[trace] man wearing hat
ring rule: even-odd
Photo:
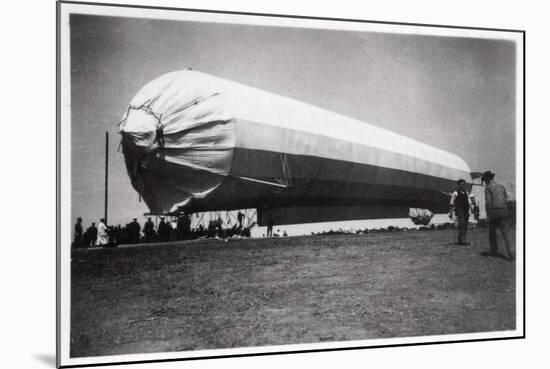
[[[486,209],[489,226],[489,234],[490,246],[489,255],[498,255],[498,248],[496,236],[496,227],[500,228],[505,244],[508,259],[513,261],[513,255],[511,251],[508,229],[509,229],[508,219],[509,217],[507,192],[504,186],[493,181],[495,174],[490,171],[485,171],[481,178],[481,179],[485,186]]]
[[[82,247],[83,241],[83,232],[82,219],[83,218],[79,217],[77,218],[77,222],[75,225],[74,234],[74,238],[73,247],[76,248]]]
[[[151,217],[150,216],[146,222],[145,222],[143,230],[144,238],[144,243],[148,243],[152,242],[155,234],[155,227]]]
[[[132,222],[128,224],[127,228],[130,236],[131,243],[139,243],[140,241],[140,237],[141,227],[137,220],[137,218],[133,218]]]
[[[171,228],[170,223],[166,222],[164,217],[162,215],[158,228],[158,232],[159,238],[161,242],[168,242],[170,237],[170,232]]]
[[[457,189],[452,193],[450,203],[451,210],[449,215],[452,219],[452,215],[453,209],[457,218],[458,228],[458,245],[467,245],[466,238],[469,216],[471,207],[470,196],[465,187],[466,183],[465,179],[459,179],[457,182]]]

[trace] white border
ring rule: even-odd
[[[518,213],[516,236],[516,247],[518,251],[516,265],[516,305],[517,329],[514,331],[451,335],[335,342],[308,344],[257,347],[146,354],[117,355],[82,358],[69,358],[70,336],[70,232],[71,227],[70,210],[70,200],[71,196],[70,181],[62,179],[70,177],[70,154],[71,150],[70,133],[70,70],[69,13],[75,13],[129,17],[258,25],[362,31],[467,37],[510,40],[515,41],[517,46],[516,121],[517,156],[516,171],[517,175],[516,184],[518,209],[523,209],[523,65],[523,42],[521,33],[416,26],[303,19],[228,14],[206,13],[165,10],[127,8],[73,4],[61,4],[60,15],[60,61],[61,65],[60,82],[61,117],[60,124],[61,161],[60,166],[60,216],[61,229],[66,231],[60,233],[60,262],[61,284],[60,288],[61,300],[60,341],[58,363],[62,365],[73,365],[190,358],[275,352],[281,352],[353,347],[382,346],[401,344],[514,337],[520,336],[524,333],[523,318],[523,212]]]
[[[59,109],[60,119],[59,132],[60,152],[59,164],[60,176],[58,184],[60,188],[60,206],[58,210],[60,214],[60,228],[58,238],[60,243],[58,249],[60,285],[58,289],[61,310],[58,316],[59,333],[57,350],[58,354],[57,363],[63,365],[69,365],[70,333],[70,275],[71,253],[70,249],[71,241],[71,181],[63,179],[71,179],[71,108],[70,52],[69,11],[64,4],[59,11],[59,43],[60,83],[59,97],[60,101]]]
[[[521,37],[516,40],[516,205],[519,210],[516,215],[516,308],[516,312],[517,330],[523,334],[525,329],[523,320],[524,314],[524,264],[525,256],[523,251],[524,247],[524,202],[524,140],[525,140],[523,127],[525,126],[524,117],[524,77],[523,73],[524,69],[524,62],[523,58],[524,48],[524,41]]]
[[[212,13],[193,11],[133,8],[127,8],[73,4],[64,3],[62,7],[62,11],[93,15],[116,16],[132,18],[157,19],[232,24],[255,25],[334,30],[381,32],[400,34],[414,34],[494,39],[516,41],[520,38],[518,33],[512,32],[477,30],[466,29],[419,26],[392,24],[356,22],[350,21],[286,18],[278,17]],[[182,3],[182,8],[186,5]]]

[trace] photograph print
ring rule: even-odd
[[[524,337],[524,192],[523,31],[434,26],[318,18],[59,2],[58,7],[58,318],[57,365],[68,366],[392,346]]]

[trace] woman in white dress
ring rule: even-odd
[[[99,223],[97,229],[98,227],[98,234],[97,238],[96,245],[99,246],[107,245],[109,242],[109,238],[107,230],[108,230],[107,226],[105,224],[105,219],[102,218]]]

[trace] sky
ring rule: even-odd
[[[116,125],[121,119],[130,101],[143,85],[160,75],[187,67],[295,99],[384,128],[458,155],[475,171],[491,170],[497,174],[496,181],[515,184],[516,76],[515,45],[512,41],[419,35],[260,26],[82,15],[72,15],[70,19],[71,137],[72,218],[83,217],[85,226],[103,216],[104,198],[105,132],[109,132],[109,224],[124,224],[148,210],[131,186],[122,155],[118,150],[120,139]]]

